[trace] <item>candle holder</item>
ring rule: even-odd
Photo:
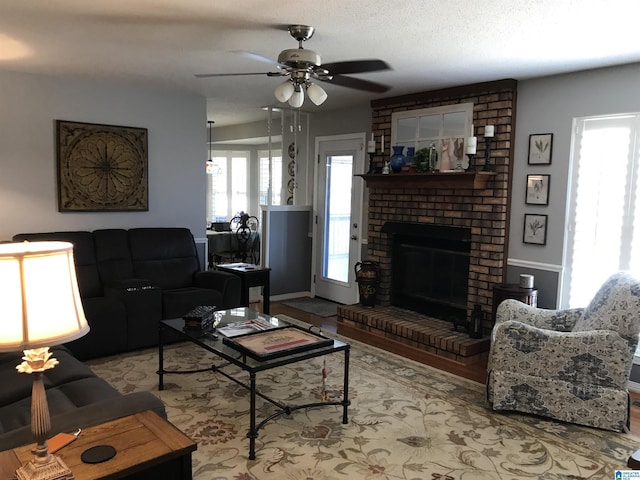
[[[369,169],[367,173],[368,174],[373,174],[375,171],[373,161],[375,154],[375,152],[368,152],[369,158]]]
[[[484,170],[490,172],[491,172],[495,171],[495,167],[491,162],[491,147],[493,139],[493,137],[488,137],[484,136],[485,144],[485,161]]]
[[[476,171],[475,159],[476,155],[474,154],[467,154],[467,156],[469,159],[469,164],[467,170],[467,171],[472,172]]]

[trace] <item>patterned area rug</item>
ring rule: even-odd
[[[629,435],[612,433],[518,414],[493,413],[484,406],[484,386],[348,339],[351,345],[349,424],[341,424],[342,408],[333,406],[298,411],[268,423],[258,432],[256,461],[248,461],[248,439],[249,407],[247,391],[221,376],[211,373],[165,376],[165,391],[157,391],[157,349],[90,361],[93,370],[124,393],[142,390],[151,390],[165,402],[169,420],[199,444],[193,456],[194,479],[237,480],[270,479],[278,480],[393,479],[415,480],[612,479],[616,469],[625,469],[628,456],[640,446],[640,441]],[[261,392],[290,404],[318,402],[322,394],[323,358],[257,374]],[[191,344],[181,343],[166,348],[165,369],[209,366],[214,356]],[[327,388],[330,397],[340,399],[342,395],[342,353],[326,356]],[[259,420],[274,412],[271,404],[258,400]]]

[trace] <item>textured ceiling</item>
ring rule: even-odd
[[[261,106],[277,105],[272,91],[283,79],[258,76],[195,78],[196,73],[254,72],[273,71],[273,67],[236,53],[241,49],[275,60],[281,50],[298,46],[285,29],[287,24],[299,23],[315,26],[315,35],[303,45],[321,54],[324,62],[378,58],[390,64],[393,70],[357,76],[393,86],[386,94],[370,94],[326,83],[322,84],[330,98],[320,107],[313,107],[307,99],[303,107],[307,111],[336,109],[373,99],[471,83],[508,78],[521,79],[640,61],[640,43],[637,39],[637,22],[640,17],[640,3],[636,0],[357,0],[90,0],[0,0],[0,69],[24,72],[153,83],[207,96],[209,119],[221,126],[265,118]]]

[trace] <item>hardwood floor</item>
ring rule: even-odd
[[[323,331],[336,333],[337,329],[337,322],[335,316],[329,317],[322,317],[290,307],[277,302],[271,302],[270,307],[270,315],[282,314],[287,315],[320,327]],[[462,368],[453,368],[447,362],[432,358],[425,359],[424,363],[436,368],[482,383],[486,380],[486,361]],[[632,405],[630,417],[631,428],[629,433],[640,440],[640,407]],[[640,404],[640,392],[631,391],[631,398]],[[255,306],[253,307],[261,311],[261,306]]]

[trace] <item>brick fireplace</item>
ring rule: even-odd
[[[386,222],[438,225],[448,227],[463,227],[471,231],[467,291],[467,319],[475,304],[480,304],[485,316],[483,324],[485,335],[491,330],[492,289],[494,284],[503,282],[505,277],[509,226],[509,211],[517,82],[513,80],[497,81],[372,101],[373,115],[372,130],[376,136],[391,137],[391,116],[394,112],[468,102],[474,103],[473,121],[478,139],[477,163],[480,169],[484,164],[483,126],[489,124],[495,125],[495,137],[492,145],[491,158],[495,165],[495,172],[425,174],[407,173],[384,175],[379,174],[363,175],[368,188],[368,231],[367,260],[378,262],[380,270],[380,281],[377,297],[380,306],[387,307],[391,304],[391,280],[392,234],[382,230]],[[381,166],[390,152],[385,152],[385,156],[374,157],[375,166]]]

